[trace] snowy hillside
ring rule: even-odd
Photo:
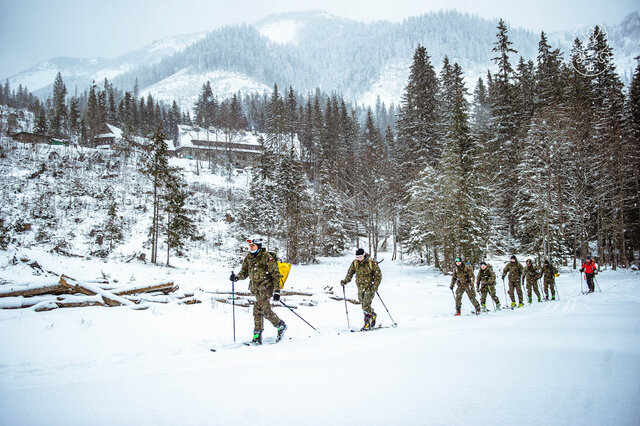
[[[378,22],[366,24],[341,18],[316,10],[305,12],[290,12],[267,17],[252,25],[223,27],[210,33],[176,37],[158,42],[139,50],[112,60],[57,59],[48,61],[8,79],[12,87],[23,84],[40,96],[47,95],[57,70],[61,71],[68,88],[86,89],[93,78],[97,81],[107,77],[123,90],[131,90],[136,80],[140,81],[140,89],[159,94],[163,100],[193,99],[192,93],[198,92],[211,73],[225,75],[218,92],[222,97],[233,87],[253,89],[263,86],[272,87],[275,81],[281,87],[291,86],[303,93],[320,88],[343,93],[346,97],[359,103],[374,104],[378,97],[387,104],[399,103],[409,70],[400,68],[411,63],[412,54],[419,43],[425,46],[436,69],[440,68],[445,55],[462,66],[466,76],[467,87],[471,92],[479,76],[486,77],[487,70],[495,67],[491,60],[497,20],[489,20],[452,11],[432,13],[409,18],[400,23]],[[632,13],[620,23],[607,23],[610,44],[614,50],[614,60],[624,83],[629,84],[636,62],[634,58],[639,54],[637,41],[640,37],[640,15]],[[511,62],[516,63],[519,56],[535,61],[540,34],[509,27],[510,38],[517,53]],[[568,56],[577,29],[571,29],[550,35],[550,42]],[[190,75],[183,83],[175,80],[184,74]],[[186,100],[181,105],[188,107]]]
[[[203,86],[208,80],[211,84],[213,95],[220,99],[229,98],[238,93],[247,94],[269,92],[271,88],[254,80],[249,76],[234,72],[222,71],[213,71],[205,73],[193,73],[188,70],[184,69],[141,91],[144,96],[150,92],[154,99],[170,103],[176,101],[181,110],[186,110],[192,108],[201,92]]]
[[[448,286],[450,279],[429,269],[386,260],[382,266],[383,280],[379,294],[399,327],[350,334],[339,280],[343,278],[352,257],[322,260],[317,266],[294,267],[285,287],[301,294],[284,297],[284,302],[318,329],[316,333],[281,304],[275,311],[289,326],[284,342],[273,345],[233,348],[233,310],[231,304],[216,302],[222,292],[230,292],[228,274],[239,264],[223,263],[202,255],[201,260],[170,269],[137,263],[97,262],[54,256],[39,249],[0,252],[1,277],[23,282],[34,282],[30,269],[11,265],[12,255],[36,260],[44,269],[90,281],[102,272],[122,283],[170,279],[203,301],[196,305],[150,303],[149,309],[90,307],[38,312],[30,310],[0,310],[0,401],[0,423],[10,425],[100,425],[105,424],[168,425],[252,424],[275,425],[307,425],[458,425],[484,423],[496,425],[637,425],[640,396],[640,338],[640,277],[637,272],[605,271],[597,276],[601,291],[585,296],[580,293],[580,275],[563,268],[558,283],[560,300],[475,316],[453,317],[453,301]],[[249,308],[235,306],[237,340],[248,339],[254,323]],[[361,307],[348,303],[350,327],[359,327],[362,319]],[[391,325],[390,317],[377,297],[373,306],[382,325]],[[347,298],[356,297],[354,283],[347,285]],[[267,324],[265,338],[272,340],[276,332]],[[501,268],[507,259],[494,259],[494,268]],[[246,280],[236,283],[236,291],[246,290]],[[464,298],[463,310],[468,312],[472,305]],[[498,284],[498,296],[504,301],[502,285]]]
[[[84,59],[68,58],[54,58],[35,65],[27,70],[8,78],[11,87],[16,88],[20,85],[28,87],[31,92],[45,94],[49,92],[56,74],[60,71],[68,87],[72,88],[76,86],[80,89],[87,87],[92,80],[100,81],[105,78],[112,79],[117,76],[136,69],[142,65],[154,64],[166,57],[174,54],[203,38],[207,34],[204,32],[190,34],[183,34],[156,41],[142,48],[113,59],[97,58]]]

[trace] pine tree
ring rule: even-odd
[[[188,194],[183,176],[176,170],[174,170],[168,177],[166,185],[167,189],[165,197],[167,218],[166,224],[167,244],[167,266],[169,266],[170,260],[170,253],[173,249],[179,256],[183,256],[187,239],[192,240],[196,237],[197,230],[192,217],[192,213],[186,206],[186,201]]]
[[[67,90],[60,72],[58,72],[53,84],[53,113],[51,117],[51,133],[55,136],[61,136],[63,135],[67,117],[66,98]]]
[[[169,168],[168,159],[168,147],[165,141],[166,137],[159,126],[152,138],[152,143],[145,162],[141,171],[151,181],[152,187],[152,200],[153,204],[152,223],[149,234],[151,243],[151,263],[157,263],[158,246],[161,220],[161,199],[162,191],[166,183],[166,179],[171,173]]]
[[[588,65],[593,72],[591,96],[591,103],[594,120],[594,139],[597,157],[593,165],[593,175],[598,191],[597,215],[598,233],[598,247],[599,255],[603,262],[612,264],[614,269],[619,265],[627,267],[631,257],[625,232],[629,225],[627,221],[627,212],[635,207],[629,204],[629,195],[628,190],[632,185],[631,181],[634,175],[633,167],[638,165],[632,161],[634,149],[626,135],[625,122],[623,85],[615,70],[613,59],[613,50],[608,44],[607,36],[597,25],[590,38],[588,46],[590,61]]]
[[[420,171],[427,166],[435,167],[441,155],[441,122],[438,116],[440,110],[437,98],[439,91],[439,82],[426,50],[423,46],[419,45],[414,53],[407,86],[402,98],[402,103],[397,125],[396,164],[397,169],[393,179],[399,181],[393,186],[400,189],[399,193],[403,204],[407,202],[409,190]],[[408,210],[401,210],[397,219],[397,239],[402,241],[408,238],[409,227],[413,221]]]
[[[500,215],[505,221],[507,229],[502,229],[501,223],[492,223],[501,236],[500,241],[508,241],[508,237],[515,235],[516,218],[513,207],[515,202],[517,179],[516,168],[519,163],[519,149],[517,141],[518,121],[515,99],[515,89],[513,83],[513,69],[509,60],[509,54],[518,52],[511,47],[512,43],[509,39],[506,25],[501,18],[498,25],[497,39],[492,50],[497,55],[491,59],[496,62],[498,69],[494,75],[490,87],[491,110],[492,114],[491,130],[494,136],[489,145],[490,150],[495,156],[497,163],[495,167],[497,172],[496,179],[497,185],[494,193],[495,203],[499,209]]]

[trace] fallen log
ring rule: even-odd
[[[83,294],[90,295],[100,295],[104,301],[109,306],[117,306],[121,305],[132,306],[136,304],[126,299],[92,284],[78,281],[63,274],[60,278],[60,284]]]
[[[177,291],[180,287],[175,286],[173,282],[164,283],[151,285],[141,285],[126,287],[122,287],[113,292],[116,295],[120,296],[136,294],[143,293],[147,293],[156,291],[160,291],[165,294],[171,293]]]
[[[60,284],[29,284],[24,286],[13,285],[0,287],[0,297],[16,297],[20,296],[27,297],[51,294],[53,295],[68,294],[72,293],[70,289]]]

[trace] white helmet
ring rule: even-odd
[[[264,242],[263,241],[262,237],[256,234],[252,234],[246,241],[248,242],[246,243],[260,245]]]

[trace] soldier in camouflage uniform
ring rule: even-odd
[[[500,301],[496,294],[496,277],[491,265],[481,261],[480,268],[476,281],[476,285],[481,294],[481,302],[482,311],[486,311],[486,302],[487,294],[488,292],[496,305],[496,310],[500,310]]]
[[[518,307],[523,307],[523,295],[522,290],[520,286],[520,282],[523,275],[523,269],[522,265],[518,262],[516,256],[512,255],[510,261],[506,266],[503,271],[502,276],[502,281],[508,273],[509,277],[509,288],[508,293],[512,301],[511,306],[512,308],[516,306],[514,292],[514,290],[517,291],[519,302]]]
[[[549,261],[545,259],[544,265],[541,271],[543,277],[545,300],[549,300],[549,288],[551,292],[552,300],[555,300],[555,277],[558,272],[557,268],[555,266],[551,265]]]
[[[364,325],[361,330],[367,330],[375,326],[377,316],[372,307],[371,304],[381,282],[382,276],[378,263],[368,254],[367,255],[361,247],[356,250],[356,258],[351,264],[346,275],[345,279],[341,281],[341,285],[344,286],[351,281],[354,274],[356,275],[356,283],[358,290],[358,298],[362,306],[364,314]]]
[[[243,280],[249,277],[250,281],[249,289],[256,299],[253,310],[254,322],[254,326],[253,343],[262,344],[263,320],[265,318],[271,322],[273,326],[277,328],[277,339],[280,340],[287,326],[273,311],[269,300],[272,296],[275,301],[280,301],[280,280],[281,276],[278,267],[277,260],[268,252],[262,248],[262,238],[254,235],[247,240],[250,251],[244,259],[240,272],[236,275],[232,272],[230,279],[233,281]]]
[[[465,265],[459,257],[454,260],[456,265],[453,272],[450,287],[452,291],[457,281],[458,287],[456,291],[455,304],[456,302],[456,312],[455,316],[461,315],[462,296],[465,292],[470,300],[475,308],[476,314],[481,312],[480,306],[475,297],[475,293],[473,289],[474,274],[470,265]]]
[[[537,267],[533,264],[531,259],[527,259],[526,264],[524,270],[523,285],[526,279],[526,288],[527,292],[528,302],[530,305],[532,302],[532,288],[537,296],[539,302],[541,302],[541,295],[539,290],[537,281],[540,276]]]

